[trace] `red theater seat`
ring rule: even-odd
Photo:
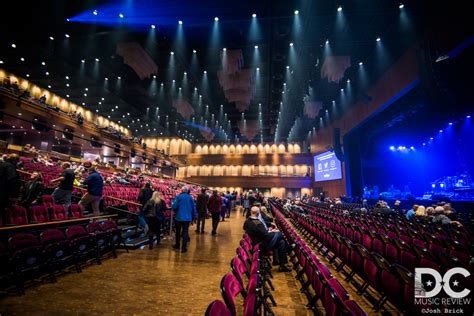
[[[24,225],[28,224],[28,221],[27,212],[25,208],[21,206],[14,206],[9,208],[8,207],[7,212],[8,224],[13,225]]]
[[[62,205],[53,205],[52,216],[52,220],[56,220],[58,221],[67,219],[67,212],[64,206]]]
[[[48,222],[49,220],[48,212],[46,208],[44,206],[38,205],[36,206],[32,206],[31,209],[31,219],[33,223],[41,223]]]

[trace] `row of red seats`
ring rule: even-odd
[[[78,273],[82,272],[81,265],[94,258],[97,263],[101,265],[101,257],[110,252],[116,258],[116,248],[122,241],[121,231],[113,220],[108,220],[101,222],[92,222],[85,226],[69,226],[64,232],[60,229],[48,229],[44,231],[37,237],[30,233],[18,233],[9,238],[7,246],[0,242],[0,279],[2,284],[8,285],[15,284],[19,295],[25,294],[24,282],[28,279],[34,279],[43,275],[49,275],[50,282],[55,282],[57,273],[73,265]]]
[[[62,205],[54,204],[48,205],[46,202],[41,205],[37,205],[31,206],[29,212],[25,207],[17,205],[7,208],[7,225],[24,225],[29,224],[44,223],[52,221],[61,221],[71,219],[76,219],[84,217],[80,205],[74,204],[70,205],[69,209],[67,209]]]
[[[282,208],[281,204],[272,202],[272,207],[277,225],[285,237],[288,242],[296,244],[294,256],[292,258],[295,270],[298,272],[297,277],[303,285],[302,290],[308,295],[309,299],[307,306],[317,312],[317,302],[320,301],[325,309],[327,315],[368,315],[354,300],[350,299],[350,295],[338,280],[333,276],[325,265],[320,261],[312,250],[285,218],[280,211]],[[311,288],[314,294],[310,293]]]

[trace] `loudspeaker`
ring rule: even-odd
[[[114,147],[114,152],[116,153],[120,153],[120,148],[121,148],[119,144],[115,144]]]
[[[334,128],[333,131],[333,144],[334,152],[336,156],[340,161],[344,161],[344,154],[342,148],[342,146],[340,140],[341,136],[340,135],[340,128]]]
[[[64,138],[65,138],[72,141],[74,137],[72,133],[72,132],[67,129],[66,128],[63,132],[63,134]]]
[[[100,148],[103,146],[96,140],[94,140],[96,139],[92,137],[90,141],[90,143],[92,147]]]
[[[51,129],[42,123],[35,121],[33,121],[32,124],[33,128],[38,131],[43,132],[49,132],[50,130]]]

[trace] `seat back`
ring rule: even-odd
[[[11,252],[15,252],[26,248],[39,246],[39,243],[35,236],[29,233],[19,233],[12,236],[9,240],[9,248]]]
[[[8,208],[7,212],[8,220],[9,224],[16,225],[24,225],[28,224],[28,221],[27,212],[25,208],[21,206],[14,206],[10,208]]]
[[[92,222],[87,225],[87,229],[88,233],[100,233],[104,231],[102,225],[97,222]]]
[[[59,204],[57,205],[53,205],[52,219],[55,220],[63,220],[67,219],[67,214],[66,210],[64,206]]]
[[[72,226],[68,227],[66,231],[66,235],[68,239],[72,239],[77,238],[83,236],[87,236],[88,234],[85,229],[81,226],[75,225],[77,226]]]
[[[243,315],[246,316],[252,316],[256,315],[256,303],[257,297],[256,299],[256,294],[249,294],[246,298],[244,304],[244,310]]]
[[[50,195],[45,195],[41,198],[43,206],[47,208],[52,208],[52,207],[54,204],[54,200],[52,196]]]
[[[247,271],[247,267],[246,266],[237,255],[231,261],[231,269],[234,275],[237,279],[242,287],[244,287],[243,278]]]
[[[64,234],[61,230],[57,229],[48,229],[41,233],[41,239],[43,244],[48,244],[64,240],[66,239]]]
[[[208,306],[205,313],[205,316],[231,316],[231,314],[225,303],[219,300],[214,300],[216,301],[211,302]]]
[[[235,302],[238,295],[243,292],[243,288],[239,282],[233,274],[228,273],[221,279],[221,292],[224,300],[226,304],[232,315],[236,315],[236,306]]]
[[[31,207],[31,218],[33,222],[41,223],[50,221],[49,220],[48,212],[47,210],[44,206],[38,205]]]
[[[70,205],[70,209],[71,217],[74,218],[82,218],[83,216],[82,210],[80,206],[77,204],[72,204]]]

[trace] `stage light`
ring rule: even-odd
[[[258,49],[258,45],[255,45],[254,48],[257,49]]]
[[[359,62],[359,66],[362,66],[363,64],[363,62]]]
[[[116,78],[119,80],[121,80],[121,77],[119,76]]]
[[[69,34],[65,34],[65,37],[68,38],[70,37]]]
[[[41,64],[44,66],[47,64],[43,61]]]
[[[292,42],[288,45],[291,47],[293,47],[293,42]]]
[[[440,183],[440,188],[444,188],[444,183]]]
[[[183,21],[179,20],[178,23],[180,25],[184,24],[183,23]]]
[[[85,63],[85,60],[83,59],[82,58],[81,63]]]
[[[151,26],[152,29],[155,29],[156,27],[153,23]]]
[[[124,18],[124,16],[121,12],[119,15],[120,18]]]
[[[434,183],[431,185],[433,189],[434,187],[435,189],[436,185]]]
[[[49,72],[44,73],[48,76],[49,74]]]
[[[174,52],[172,51],[169,53],[172,55],[174,55]]]
[[[342,10],[342,6],[339,6],[337,9],[338,12],[341,12]]]
[[[3,64],[4,63],[3,60],[0,60],[0,64]]]
[[[415,149],[414,146],[411,146],[410,149],[413,150]]]
[[[105,79],[107,82],[109,80],[106,76]]]
[[[223,48],[223,51],[226,52],[226,48]]]
[[[68,82],[66,85],[66,87],[69,87],[70,86]]]
[[[254,12],[252,15],[252,18],[256,18],[257,16]]]
[[[217,18],[216,16],[214,19],[215,22],[218,22],[219,20],[218,16]]]
[[[28,74],[26,74],[26,77],[30,77],[30,75]]]
[[[54,37],[50,36],[49,38],[50,40],[54,40]]]
[[[288,65],[287,64],[286,69],[289,69],[291,67]]]
[[[472,117],[469,115],[467,115],[466,118],[469,119]]]
[[[173,79],[172,82],[175,83],[175,79]]]
[[[202,72],[205,74],[207,74],[207,71],[205,70]]]
[[[403,148],[403,146],[398,146],[398,150],[402,150]]]
[[[96,17],[98,13],[97,10],[94,10],[93,13],[93,15],[96,15]]]
[[[11,46],[12,48],[16,48],[16,44],[12,43]]]
[[[258,66],[256,69],[258,72],[260,70]]]
[[[298,9],[297,11],[296,9],[294,12],[295,15],[298,15],[299,13]]]
[[[404,4],[402,3],[399,4],[399,9],[403,9],[404,8]]]
[[[435,138],[431,137],[430,136],[430,140],[433,140]]]
[[[326,40],[325,43],[327,46],[329,44],[329,40]]]
[[[348,79],[347,81],[348,85],[350,83],[350,79]]]
[[[443,132],[442,128],[441,130],[439,130],[440,133],[444,133]]]
[[[22,56],[20,59],[23,63],[25,60]]]
[[[97,58],[94,59],[96,60],[94,61],[99,62],[99,59]]]
[[[342,92],[344,92],[344,89],[342,88],[339,90]]]
[[[51,89],[51,85],[48,85],[48,88]]]
[[[379,38],[378,36],[376,39],[377,42],[380,42],[381,40],[380,36]]]
[[[193,51],[194,54],[197,53],[197,52],[194,48]]]
[[[449,122],[448,125],[452,126],[454,124],[451,122]]]

